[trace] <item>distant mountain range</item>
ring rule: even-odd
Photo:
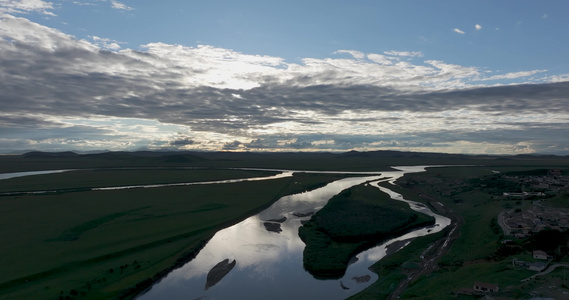
[[[513,158],[524,158],[528,159],[543,158],[569,158],[569,155],[533,154],[505,155],[467,154],[455,154],[428,152],[417,152],[386,150],[368,151],[361,152],[354,150],[342,153],[320,152],[239,152],[223,151],[209,152],[187,151],[148,151],[135,151],[131,152],[125,151],[97,151],[86,153],[69,151],[61,152],[52,152],[32,151],[21,154],[22,157],[31,158],[62,158],[77,157],[107,159],[123,159],[150,158],[166,158],[166,160],[173,162],[194,161],[214,159],[235,158],[243,158],[255,156],[261,156],[265,157],[276,156],[311,156],[343,158],[378,158],[382,157],[405,158],[482,158],[504,159]]]
[[[0,155],[0,173],[5,172],[69,169],[100,168],[119,168],[192,167],[215,168],[255,168],[301,170],[371,171],[386,170],[393,166],[424,165],[475,165],[498,166],[534,166],[569,167],[569,156],[543,155],[477,155],[434,153],[382,150],[365,152],[353,151],[341,153],[319,152],[223,152],[171,151],[142,151],[128,152],[122,151],[114,152],[108,151],[104,152],[83,154],[69,151],[63,152],[47,152],[33,151],[18,155]]]

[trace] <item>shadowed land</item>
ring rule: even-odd
[[[299,235],[306,245],[303,254],[304,268],[316,278],[330,279],[341,278],[344,274],[351,258],[358,253],[390,237],[396,236],[417,227],[426,226],[434,223],[434,218],[412,211],[406,203],[391,200],[388,195],[378,189],[367,184],[363,184],[346,190],[329,200],[327,204],[299,229]]]
[[[398,186],[389,187],[408,199],[425,203],[437,212],[452,218],[454,223],[440,233],[414,239],[408,246],[374,264],[371,268],[379,277],[376,282],[349,299],[478,299],[485,294],[473,291],[473,283],[481,282],[499,285],[499,291],[490,294],[492,298],[506,299],[532,298],[536,295],[545,295],[544,291],[558,299],[565,297],[569,290],[562,282],[563,269],[525,282],[521,281],[536,273],[527,268],[513,264],[513,260],[535,261],[530,252],[540,249],[551,253],[554,262],[569,263],[569,249],[566,245],[569,232],[546,229],[524,238],[505,236],[498,225],[497,218],[501,211],[527,208],[534,205],[534,199],[512,199],[502,194],[507,191],[521,187],[522,179],[541,173],[537,168],[524,166],[478,167],[432,168],[423,173],[407,174],[397,182]],[[538,204],[553,207],[568,207],[569,195],[566,191],[547,194]],[[557,238],[542,238],[554,234]],[[567,174],[568,170],[563,168],[561,174]],[[444,207],[447,211],[439,211]]]
[[[492,155],[470,155],[431,153],[388,151],[380,151],[364,152],[352,151],[344,153],[303,153],[299,152],[281,153],[227,152],[159,152],[141,151],[139,152],[108,152],[96,154],[78,154],[71,152],[54,153],[42,152],[33,152],[21,155],[0,155],[0,173],[26,171],[69,169],[143,167],[205,167],[236,168],[240,167],[297,170],[369,171],[388,170],[392,166],[419,165],[475,165],[498,166],[569,166],[569,156],[535,155],[500,156]]]
[[[506,171],[569,166],[567,157],[541,156],[473,156],[385,151],[373,152],[350,152],[342,154],[318,153],[162,153],[145,152],[80,155],[72,153],[35,153],[19,156],[0,156],[0,172],[70,169],[82,169],[70,172],[0,180],[0,192],[56,190],[56,193],[36,195],[28,194],[0,196],[0,234],[3,244],[0,248],[0,299],[10,298],[23,299],[69,298],[98,299],[129,298],[146,288],[173,268],[191,259],[215,232],[261,211],[282,196],[316,188],[344,176],[338,175],[296,174],[292,177],[265,181],[203,186],[191,186],[105,191],[88,191],[92,187],[201,181],[264,176],[275,172],[219,169],[226,167],[251,167],[328,170],[376,171],[387,170],[393,165],[422,165],[435,164],[486,165],[482,167],[461,167],[430,170],[426,173],[403,177],[398,191],[406,198],[430,204],[440,202],[465,221],[459,237],[438,264],[439,271],[414,281],[402,295],[407,297],[432,293],[443,297],[474,280],[490,281],[505,275],[511,281],[528,277],[531,273],[503,271],[511,263],[504,261],[490,262],[485,260],[496,252],[499,236],[490,225],[505,204],[516,205],[514,200],[495,200],[487,190],[481,192],[470,179],[493,174],[491,170]],[[445,233],[414,239],[410,245],[380,261],[374,268],[380,275],[378,282],[361,294],[363,298],[380,298],[420,263],[420,254]],[[446,291],[440,291],[434,287],[453,277],[462,278]],[[559,204],[567,203],[566,198],[554,198],[547,200]],[[543,277],[556,276],[560,270]]]
[[[59,297],[80,297],[84,299],[105,299],[131,297],[150,285],[173,268],[191,259],[217,231],[261,211],[283,196],[304,191],[343,177],[336,175],[296,174],[292,177],[270,180],[222,184],[123,190],[58,192],[53,194],[6,196],[0,197],[0,233],[3,245],[0,249],[0,260],[3,270],[0,275],[0,298],[37,299],[55,299]],[[70,180],[70,185],[85,186],[85,182],[101,184],[112,178],[131,180],[108,171],[73,171],[64,173],[15,178],[5,182],[18,182],[17,191],[24,187],[34,190],[52,181],[64,188],[65,182],[58,181],[64,178]],[[234,178],[248,173],[246,177],[264,176],[266,172],[252,171],[216,170],[214,175],[211,170],[172,170],[172,177],[199,178],[202,171],[206,180],[217,178]],[[138,178],[142,182],[153,181],[152,172],[142,171]],[[10,184],[0,181],[4,190],[10,190]],[[136,173],[132,171],[117,171],[122,175]],[[166,176],[167,171],[163,170],[157,173],[162,177]],[[96,174],[103,174],[111,176],[100,178]]]

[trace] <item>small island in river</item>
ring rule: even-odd
[[[217,264],[208,272],[206,280],[205,290],[206,290],[213,286],[223,279],[236,265],[236,260],[230,261],[229,259],[225,259]]]
[[[330,279],[341,278],[344,274],[351,258],[358,253],[388,238],[421,226],[431,225],[435,222],[435,218],[412,211],[406,203],[392,200],[385,194],[375,187],[365,183],[345,190],[331,199],[327,204],[299,229],[299,236],[306,245],[303,254],[303,260],[304,268],[316,278]]]

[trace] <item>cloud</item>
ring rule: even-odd
[[[35,54],[45,51],[52,53],[57,50],[68,49],[82,49],[92,51],[99,50],[96,46],[84,41],[75,39],[71,36],[64,34],[57,30],[34,23],[24,18],[15,17],[10,15],[0,16],[0,36],[5,40],[0,46],[11,54],[6,53],[3,55],[15,55],[17,50],[22,50],[28,53]],[[1,58],[5,63],[6,56]],[[16,56],[14,59],[21,59]]]
[[[133,10],[133,8],[126,5],[117,1],[111,0],[111,7],[115,9],[124,10]]]
[[[547,15],[546,13],[542,15],[542,19],[547,19],[548,17],[548,13]]]
[[[488,73],[475,67],[450,64],[440,60],[410,61],[400,57],[420,57],[419,52],[387,51],[382,54],[343,50],[337,52],[351,54],[349,58],[302,59],[300,63],[289,63],[278,57],[245,54],[233,50],[203,45],[192,47],[155,43],[144,45],[140,51],[109,47],[114,41],[101,37],[91,37],[91,41],[81,40],[22,18],[5,15],[0,18],[0,91],[0,127],[2,131],[0,150],[15,147],[18,138],[37,148],[76,147],[95,149],[134,149],[144,147],[178,147],[186,149],[228,150],[265,149],[310,149],[315,150],[375,149],[382,147],[429,149],[455,149],[484,151],[512,149],[497,138],[500,132],[516,137],[511,143],[522,143],[524,129],[537,134],[531,138],[532,149],[561,149],[568,146],[559,127],[569,115],[569,83],[566,76],[549,77],[543,69],[500,74]],[[532,78],[532,83],[549,79],[550,83],[485,86],[485,81],[513,80],[540,74],[543,78]],[[181,136],[171,132],[185,132]]]
[[[0,126],[2,133],[0,140],[1,149],[33,149],[40,145],[43,147],[49,147],[52,151],[69,150],[67,147],[78,148],[89,145],[99,149],[102,145],[101,141],[107,141],[107,146],[116,146],[116,142],[107,140],[112,131],[107,129],[81,125],[72,125],[48,119],[50,117],[39,115],[27,115],[17,116],[0,114]],[[124,136],[116,135],[115,138],[122,139],[128,139]]]
[[[222,150],[238,150],[242,148],[243,147],[241,142],[236,140],[235,141],[226,143],[223,146]]]
[[[300,135],[293,139],[285,142],[281,142],[283,137],[278,138],[272,137],[266,137],[255,140],[249,143],[241,144],[248,150],[256,150],[260,149],[271,150],[290,150],[288,149],[301,150],[338,151],[345,151],[353,149],[360,149],[395,148],[402,148],[429,147],[434,145],[433,143],[407,140],[401,139],[401,136],[396,137],[390,136],[374,135],[370,136],[366,135],[323,135]],[[443,143],[438,145],[442,147]]]
[[[526,71],[514,72],[498,75],[482,78],[481,81],[497,80],[508,79],[515,79],[519,78],[526,77],[540,73],[546,72],[548,70],[533,70],[529,71]]]
[[[271,143],[266,142],[265,139],[261,138],[257,138],[248,143],[244,144],[244,145],[247,149],[256,150],[266,150],[273,149],[275,148],[275,144],[271,145]]]
[[[0,0],[0,13],[21,14],[25,14],[31,12],[35,12],[40,13],[46,15],[55,16],[55,14],[49,10],[53,10],[53,6],[52,2],[47,2],[40,0]]]
[[[198,142],[186,137],[187,138],[180,138],[170,142],[170,145],[173,146],[180,147],[184,146],[197,144]]]
[[[558,75],[548,76],[546,80],[550,82],[562,82],[569,81],[569,74],[560,74]]]
[[[352,134],[348,135],[334,134],[299,135],[295,138],[283,143],[278,141],[287,138],[282,136],[266,136],[255,140],[250,143],[234,143],[240,145],[240,150],[273,150],[286,151],[290,149],[296,150],[339,151],[345,151],[356,149],[363,151],[381,149],[447,152],[470,153],[486,153],[490,154],[501,153],[517,154],[522,153],[531,153],[541,150],[542,153],[565,153],[569,146],[569,141],[559,140],[553,143],[545,142],[549,140],[553,140],[562,135],[566,123],[550,124],[540,124],[533,122],[526,123],[514,123],[502,124],[510,128],[492,128],[482,129],[465,127],[455,130],[449,130],[449,126],[435,130],[407,134],[403,133],[393,134],[372,134],[366,135]]]
[[[478,24],[475,25],[475,30],[477,30],[477,31],[482,29],[482,26]]]
[[[394,59],[390,57],[384,56],[386,55],[376,54],[368,54],[367,57],[369,60],[381,65],[393,65],[394,63],[393,61]]]
[[[102,38],[95,36],[90,36],[90,37],[94,42],[94,44],[101,48],[104,48],[110,50],[118,50],[121,48],[120,44],[125,44],[125,43],[109,39],[110,38]]]
[[[460,34],[465,34],[465,32],[457,28],[454,28],[453,31]]]
[[[336,54],[344,54],[344,53],[348,54],[357,59],[363,59],[365,58],[365,54],[359,51],[349,50],[339,50],[333,53]]]
[[[96,4],[89,2],[73,1],[72,3],[76,5],[83,6],[93,6]]]
[[[424,56],[422,52],[416,51],[397,51],[391,50],[393,51],[385,51],[384,54],[389,55],[395,56],[412,57],[422,57]]]

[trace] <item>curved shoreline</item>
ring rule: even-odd
[[[379,190],[375,186],[364,183],[347,189],[330,199],[324,207],[315,214],[311,220],[299,228],[299,236],[306,245],[303,252],[303,263],[304,269],[317,279],[338,279],[343,277],[349,265],[350,259],[362,252],[417,229],[435,225],[435,218],[414,210],[404,203],[394,201],[386,194]]]
[[[244,214],[238,218],[228,221],[216,226],[209,238],[201,240],[198,245],[190,249],[180,256],[173,265],[155,274],[152,279],[148,278],[138,283],[134,286],[126,289],[117,296],[121,299],[135,299],[142,296],[154,286],[163,280],[171,272],[182,267],[186,264],[195,259],[200,252],[209,242],[217,232],[224,229],[238,224],[252,216],[257,215],[269,208],[283,197],[302,193],[322,187],[322,184],[317,185],[308,185],[300,189],[293,189],[291,193],[287,193],[286,190],[289,186],[285,187],[280,191],[276,195],[272,200]],[[338,180],[338,178],[335,179],[324,184],[325,185],[334,181]],[[272,220],[276,222],[281,220]],[[293,185],[294,181],[290,181]]]
[[[363,242],[351,251],[346,262],[341,270],[320,270],[316,271],[305,269],[309,273],[317,279],[327,280],[328,279],[339,279],[344,276],[352,258],[359,254],[382,244],[383,243],[388,241],[393,238],[409,233],[422,228],[426,228],[435,224],[435,219],[410,226],[404,226],[394,231],[387,235],[383,235],[380,237],[371,239]],[[397,251],[404,247],[407,243],[403,241],[398,241],[386,246],[389,252],[389,254]],[[307,242],[303,240],[303,242]]]
[[[314,182],[331,182],[345,176],[318,176],[313,179],[301,180],[302,185],[297,186],[295,180],[283,179],[287,187],[281,186],[281,192],[274,193],[274,198],[270,201],[222,224],[215,225],[202,229],[200,235],[188,239],[189,235],[185,233],[175,237],[177,244],[175,252],[161,260],[161,263],[150,265],[154,266],[135,276],[131,276],[129,271],[130,282],[135,284],[124,285],[115,290],[112,297],[131,298],[136,297],[136,290],[141,290],[152,285],[170,271],[178,267],[194,257],[203,249],[204,245],[208,243],[218,230],[239,222],[259,212],[263,211],[284,195],[290,195],[298,192],[302,192],[321,186],[314,186]],[[172,239],[166,239],[158,243],[149,243],[144,249],[151,249],[157,246],[162,247],[166,242],[170,243]],[[170,266],[162,270],[160,266],[165,266],[170,264]],[[138,252],[134,247],[129,253]],[[353,172],[339,172],[344,174]],[[399,172],[393,174],[398,177]],[[114,258],[120,257],[114,254]],[[109,275],[116,277],[120,275]],[[377,172],[378,175],[384,172]],[[287,194],[282,194],[283,190]],[[116,254],[121,255],[118,251]]]
[[[377,172],[384,176],[368,176],[364,178],[347,180],[348,178],[333,183],[332,187],[304,196],[288,198],[265,212],[247,222],[241,223],[223,230],[211,240],[207,247],[203,251],[204,255],[200,254],[180,270],[175,271],[168,275],[166,280],[147,293],[140,295],[140,299],[153,299],[162,297],[167,293],[171,298],[175,295],[181,299],[190,295],[194,297],[201,297],[208,295],[231,299],[239,294],[239,288],[247,284],[247,278],[258,274],[251,274],[247,267],[256,261],[263,262],[273,262],[272,255],[279,252],[265,252],[252,262],[247,260],[252,251],[249,247],[253,245],[263,245],[274,244],[282,247],[275,247],[270,249],[282,249],[287,255],[286,263],[302,260],[302,254],[305,244],[298,238],[298,229],[304,220],[291,219],[286,221],[281,235],[270,231],[268,236],[256,240],[257,232],[268,232],[262,223],[268,220],[277,220],[283,216],[295,216],[294,212],[318,210],[327,203],[329,199],[338,194],[343,190],[356,185],[378,181],[393,181],[401,177],[406,173],[423,172],[427,166],[415,166],[413,167],[399,167],[394,171]],[[365,247],[372,249],[362,252],[364,259],[350,265],[346,273],[349,278],[369,273],[373,279],[373,274],[368,270],[369,264],[362,263],[372,259],[376,261],[385,256],[385,246],[398,240],[434,233],[446,225],[443,221],[440,227],[425,228],[424,224],[397,230],[399,234],[404,234],[390,239],[383,236],[381,240],[386,240],[383,244],[375,247],[377,240]],[[318,280],[312,285],[313,278],[300,264],[300,268],[296,267],[290,270],[286,267],[275,269],[273,275],[285,279],[288,273],[296,275],[290,279],[293,283],[301,278],[306,278],[300,282],[296,282],[295,289],[290,290],[287,285],[276,285],[270,289],[258,291],[258,295],[267,294],[262,297],[269,297],[270,293],[279,290],[284,295],[297,295],[297,288],[310,288],[313,294],[315,289],[325,288],[321,293],[331,299],[337,299],[340,295],[332,293],[339,283],[326,280]],[[225,284],[225,289],[214,289],[206,294],[199,290],[205,275],[213,263],[229,257],[236,259],[241,262],[237,271]],[[231,241],[237,230],[250,238],[238,238],[232,246],[227,248],[223,246]],[[350,295],[357,293],[370,284],[371,280],[366,285],[350,286]],[[289,251],[290,242],[284,242],[278,239],[282,235],[286,241],[295,235],[293,251]],[[407,204],[398,203],[399,210],[403,206],[408,208]],[[383,199],[393,202],[388,196],[384,194]],[[330,283],[336,283],[334,288],[330,291]],[[249,293],[244,290],[243,294],[250,298]],[[267,284],[272,285],[274,281],[268,280]],[[261,247],[262,252],[270,248]],[[303,209],[298,210],[297,205]],[[412,213],[420,215],[417,211]],[[263,277],[260,273],[259,280]]]
[[[285,187],[269,202],[244,214],[236,219],[230,220],[216,226],[209,238],[199,241],[197,245],[193,247],[180,256],[173,265],[154,274],[152,279],[148,278],[138,283],[134,286],[123,290],[118,297],[121,299],[134,299],[142,295],[167,276],[171,272],[183,266],[190,261],[194,259],[218,231],[237,224],[245,220],[251,216],[258,214],[271,206],[283,196],[282,194]]]

